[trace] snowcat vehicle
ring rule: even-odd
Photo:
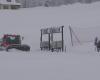
[[[20,35],[13,35],[5,34],[1,40],[0,43],[0,50],[4,50],[9,51],[11,49],[16,49],[24,51],[30,51],[30,46],[29,46],[25,44],[21,44],[21,40],[22,40]]]

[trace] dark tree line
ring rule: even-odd
[[[64,5],[71,4],[78,2],[83,3],[91,3],[96,1],[100,1],[100,0],[16,0],[16,1],[21,3],[24,8],[30,7],[43,6],[49,7],[50,6],[58,6],[64,4]]]

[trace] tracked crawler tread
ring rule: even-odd
[[[13,48],[24,51],[30,51],[30,46],[26,45],[22,44],[24,45],[19,45],[13,44],[15,45],[11,45],[6,48],[6,51],[9,51],[9,49],[13,49]]]

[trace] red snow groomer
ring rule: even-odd
[[[2,39],[1,44],[0,42],[1,48],[2,46],[4,50],[5,49],[7,51],[9,51],[9,49],[14,49],[12,48],[24,51],[30,51],[30,46],[29,46],[25,44],[21,44],[21,40],[22,40],[20,36],[21,35],[13,35],[5,34]]]

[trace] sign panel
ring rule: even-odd
[[[48,28],[44,29],[42,29],[42,34],[48,34]]]
[[[60,33],[61,32],[61,28],[59,27],[52,27],[54,28],[50,28],[50,33]]]
[[[42,29],[42,34],[46,34],[53,33],[61,33],[62,31],[62,27],[52,27],[50,28]]]

